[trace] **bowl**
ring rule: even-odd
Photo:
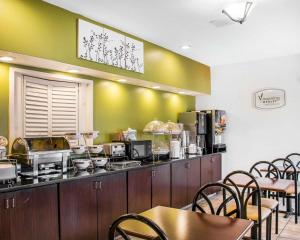
[[[66,139],[69,140],[79,140],[81,138],[82,134],[80,133],[66,133],[65,136]]]
[[[73,163],[78,170],[86,170],[90,165],[91,161],[88,159],[75,159],[77,160],[73,160]]]
[[[74,153],[77,154],[83,154],[86,150],[85,146],[75,146],[71,148]]]
[[[92,132],[87,132],[83,133],[84,137],[87,139],[94,139],[98,137],[99,135],[99,131],[90,131]]]
[[[96,158],[92,158],[92,160],[94,167],[104,167],[108,161],[108,158],[103,157],[100,157]]]
[[[88,146],[89,152],[92,153],[96,154],[100,153],[103,149],[103,145],[91,145],[93,146]]]

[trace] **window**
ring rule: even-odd
[[[78,116],[79,106],[78,102],[79,84],[77,83],[49,81],[27,76],[24,76],[24,129],[24,137],[41,136],[61,136],[68,132],[78,132]]]
[[[15,138],[20,137],[51,136],[62,136],[67,132],[83,132],[93,130],[93,82],[89,80],[67,77],[63,77],[53,74],[15,68],[10,68],[10,80],[9,133],[10,145]]]

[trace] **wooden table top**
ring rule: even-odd
[[[294,181],[293,180],[283,179],[277,179],[267,178],[257,177],[256,180],[261,190],[268,190],[278,192],[286,192],[288,188],[292,185],[294,185]],[[236,185],[240,187],[244,187],[250,180],[250,178],[244,175],[232,175],[234,176],[230,177]],[[253,184],[249,186],[253,186]]]
[[[252,221],[241,219],[237,219],[200,213],[191,211],[158,206],[140,214],[154,221],[166,234],[169,240],[214,240],[218,239],[227,240],[237,240],[241,239],[253,225]],[[145,225],[135,221],[131,220],[123,223],[119,226],[129,234],[136,237],[144,239],[152,239],[157,235]]]

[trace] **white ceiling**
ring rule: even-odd
[[[97,21],[111,26],[139,37],[211,66],[276,57],[300,53],[300,0],[256,0],[255,7],[244,24],[232,23],[227,20],[226,16],[221,13],[222,9],[229,3],[235,0],[132,0],[47,0],[46,1]],[[217,27],[210,23],[213,19],[228,24],[222,27]],[[179,47],[185,44],[193,46],[188,50],[183,50]]]

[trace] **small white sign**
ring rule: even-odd
[[[255,93],[255,107],[258,109],[272,109],[279,108],[285,105],[286,103],[285,91],[281,89],[264,89],[266,90],[262,90]]]

